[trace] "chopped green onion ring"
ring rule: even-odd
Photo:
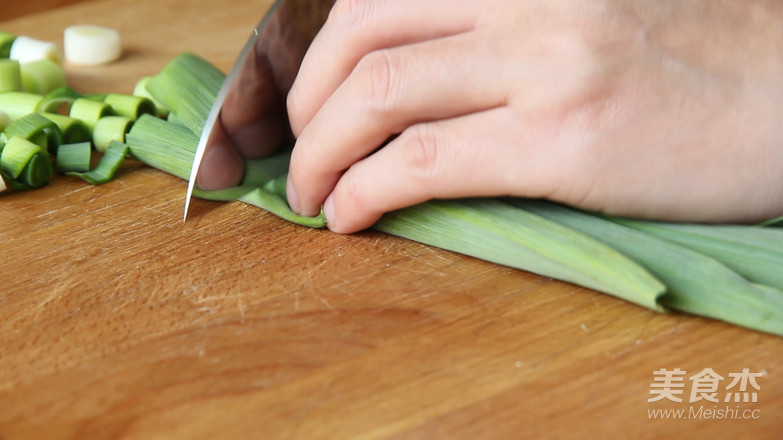
[[[125,138],[126,134],[133,125],[133,121],[129,118],[125,116],[104,116],[97,121],[93,130],[93,143],[96,149],[101,152],[105,152],[109,145],[112,141],[125,142]]]
[[[111,181],[114,177],[117,171],[127,156],[130,148],[125,144],[116,141],[112,141],[94,169],[87,172],[68,172],[67,175],[71,176],[78,177],[94,185],[102,184]]]
[[[91,141],[92,136],[88,128],[84,122],[78,119],[63,115],[51,113],[42,113],[40,114],[55,123],[62,135],[62,143],[74,143]]]
[[[0,58],[0,92],[16,91],[20,91],[22,87],[21,74],[20,66],[18,61],[5,58]]]
[[[143,114],[157,115],[157,110],[152,100],[144,97],[130,95],[116,94],[107,94],[102,102],[107,104],[112,108],[113,114],[126,117],[134,121]]]
[[[84,172],[89,171],[91,163],[92,147],[89,142],[81,142],[77,143],[63,144],[58,147],[56,161],[58,171],[62,173],[75,172]]]
[[[11,188],[23,190],[37,188],[46,184],[53,174],[52,162],[48,153],[38,145],[18,135],[11,136],[0,154],[0,172],[6,184]]]
[[[30,93],[9,91],[0,93],[0,111],[6,114],[13,121],[35,111],[38,104],[42,99],[41,95]]]
[[[66,85],[55,89],[43,96],[36,106],[35,111],[42,113],[53,113],[62,114],[58,111],[61,105],[66,104],[70,105],[77,99],[81,98],[83,96]],[[67,111],[63,114],[68,115]]]
[[[111,108],[108,104],[83,97],[74,100],[71,104],[69,114],[71,117],[82,120],[87,126],[91,133],[94,131],[97,121],[103,117],[111,115]]]

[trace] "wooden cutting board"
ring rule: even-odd
[[[251,206],[196,201],[190,220],[181,222],[185,182],[134,162],[127,162],[114,182],[95,187],[68,177],[58,177],[50,186],[30,193],[0,194],[0,439],[150,439],[154,438],[431,439],[584,438],[780,438],[783,433],[783,339],[697,317],[659,314],[586,289],[373,232],[345,236],[290,225]],[[156,73],[181,50],[193,51],[226,71],[269,1],[167,0],[106,0],[84,3],[0,22],[0,29],[60,43],[65,26],[81,23],[109,25],[121,31],[126,54],[113,65],[87,68],[67,67],[69,83],[80,92],[130,92],[139,78]],[[730,381],[744,370],[760,374],[755,402],[723,403]],[[667,399],[654,403],[656,370],[682,370],[682,403]],[[696,381],[688,380],[708,369],[721,376],[715,402],[690,400]],[[650,410],[682,410],[684,419],[651,420]]]

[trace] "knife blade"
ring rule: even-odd
[[[197,182],[197,178],[205,153],[213,141],[216,126],[221,123],[221,112],[229,94],[242,95],[243,82],[253,80],[244,78],[257,68],[250,63],[256,63],[260,60],[265,60],[271,70],[273,84],[268,86],[276,88],[278,93],[283,94],[289,89],[306,49],[324,22],[335,0],[275,0],[251,33],[219,90],[204,125],[193,160],[188,181],[183,217],[183,221],[187,220],[190,204]]]

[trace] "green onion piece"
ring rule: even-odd
[[[5,113],[0,111],[0,132],[4,130],[7,126],[11,124],[12,122],[11,118]],[[0,144],[0,149],[1,147],[1,142]]]
[[[112,141],[125,142],[125,138],[126,134],[133,125],[133,121],[129,118],[125,116],[104,116],[96,122],[92,135],[94,147],[101,152],[105,152],[109,145]]]
[[[58,171],[62,173],[73,172],[84,172],[90,170],[92,146],[89,142],[80,142],[78,143],[63,144],[58,147],[56,160]]]
[[[72,143],[89,142],[93,137],[84,122],[78,119],[58,114],[50,113],[42,113],[40,114],[56,124],[62,136],[62,143],[68,144]]]
[[[30,113],[18,119],[6,128],[3,134],[7,139],[13,136],[20,136],[38,145],[42,148],[52,151],[62,142],[62,134],[54,122],[40,114],[34,113]]]
[[[68,172],[67,175],[71,176],[78,177],[94,185],[102,184],[112,180],[120,166],[127,156],[129,151],[129,147],[121,142],[112,141],[94,169],[87,172]]]
[[[111,107],[114,114],[126,117],[134,121],[143,114],[157,115],[157,110],[152,100],[142,97],[130,95],[116,94],[107,94],[103,101]]]
[[[269,188],[275,193],[285,198],[285,178],[287,177],[291,154],[289,149],[268,157],[259,159],[245,159],[245,174],[241,185],[255,187],[267,185],[271,181],[278,183],[282,177],[282,188],[274,187]]]
[[[103,117],[111,115],[111,110],[110,106],[104,103],[86,98],[78,98],[73,101],[70,107],[69,116],[83,121],[90,131],[93,132],[97,121]]]
[[[170,112],[167,118],[166,117],[167,122],[187,128],[184,122],[175,114]]]
[[[126,142],[130,147],[132,155],[142,162],[173,175],[185,179],[189,178],[190,169],[198,142],[198,137],[186,127],[176,124],[148,115],[143,115],[135,123],[126,137]],[[288,165],[290,158],[290,151],[284,151],[275,155],[261,159],[245,159],[246,171],[241,186],[247,188],[253,188],[262,186],[273,179],[287,175]]]
[[[135,86],[132,94],[136,96],[147,98],[151,100],[155,106],[157,111],[157,115],[159,118],[166,119],[169,114],[169,109],[167,108],[159,101],[152,96],[147,89],[147,85],[152,78],[151,76],[147,76],[140,79]]]
[[[52,163],[50,157],[46,151],[39,146],[20,136],[16,135],[10,137],[0,154],[0,170],[7,186],[17,189],[31,189],[40,187],[46,184],[53,174]]]
[[[41,94],[45,94],[55,89],[66,85],[66,79],[64,71],[60,64],[50,59],[46,58],[40,60],[25,62],[20,64],[20,73],[22,86],[22,90],[29,93]]]
[[[772,227],[783,227],[783,216],[775,218],[771,219],[770,219],[760,224],[759,226]]]
[[[32,187],[33,188],[38,188],[46,184],[53,175],[51,157],[47,154],[37,154],[32,157],[19,178],[23,183]]]
[[[16,38],[16,35],[2,31],[0,31],[0,58],[10,58],[10,51],[13,44]]]
[[[582,232],[614,248],[640,263],[667,286],[667,294],[661,298],[661,304],[672,309],[709,317],[767,332],[783,335],[783,294],[769,295],[777,290],[769,287],[763,292],[731,269],[710,257],[648,234],[590,214],[550,203],[522,200],[514,200],[512,204]]]
[[[0,111],[6,114],[12,120],[16,120],[30,113],[35,112],[36,108],[42,97],[41,95],[31,93],[10,91],[0,93]]]
[[[193,132],[200,134],[203,130],[203,126],[218,92],[223,82],[225,75],[209,62],[191,53],[186,52],[177,56],[164,67],[159,74],[153,77],[147,85],[147,89],[151,95],[177,116],[180,121]]]
[[[198,142],[198,137],[191,131],[185,127],[169,123],[151,115],[142,115],[134,124],[130,131],[126,136],[126,142],[129,146],[131,155],[140,161],[153,167],[183,179],[188,179],[192,162]]]
[[[665,287],[642,267],[615,250],[588,236],[528,211],[516,208],[497,200],[433,201],[386,214],[372,228],[405,238],[512,267],[571,282],[617,296],[652,309],[661,310],[657,300],[665,291]]]
[[[713,258],[729,267],[750,281],[767,285],[783,290],[783,232],[774,228],[762,228],[754,226],[681,224],[633,220],[610,217],[608,219],[666,240]]]
[[[19,62],[18,61],[5,58],[0,58],[0,92],[15,91],[20,91],[22,87]]]
[[[194,196],[203,199],[221,201],[231,201],[238,200],[255,206],[270,212],[285,220],[301,225],[316,228],[322,228],[326,226],[326,219],[322,211],[318,216],[311,217],[301,216],[292,211],[285,198],[284,193],[281,195],[279,192],[280,183],[277,179],[269,181],[264,187],[257,187],[241,186],[214,191],[206,191],[198,189],[194,189]],[[282,177],[283,187],[285,186],[285,176]]]
[[[77,99],[83,96],[69,87],[65,86],[55,89],[43,96],[36,106],[35,111],[42,113],[54,113],[67,115],[69,111],[60,112],[60,108],[63,104],[67,104],[69,106]]]
[[[39,146],[18,135],[11,135],[0,154],[0,169],[12,178],[17,179],[33,156],[42,150]]]
[[[106,93],[91,93],[83,96],[84,98],[99,102],[103,102],[108,94]]]

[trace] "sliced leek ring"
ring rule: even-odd
[[[43,59],[49,59],[58,64],[62,64],[62,56],[60,51],[56,44],[52,42],[39,40],[24,36],[17,36],[10,49],[9,58],[16,60],[21,64],[29,62],[36,61]]]
[[[73,64],[88,65],[96,65],[108,63],[117,60],[122,54],[120,35],[116,30],[107,27],[94,25],[75,25],[69,27],[64,30],[64,49],[66,61]]]

